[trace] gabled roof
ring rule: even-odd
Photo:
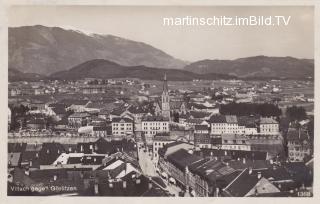
[[[249,170],[248,169],[244,169],[224,190],[227,194],[227,195],[235,197],[244,197],[250,190],[254,188],[257,184],[260,179],[255,175],[249,174]]]

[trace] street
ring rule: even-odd
[[[138,151],[139,163],[141,168],[144,175],[152,177],[156,177],[154,176],[161,178],[166,185],[166,188],[163,188],[176,196],[178,196],[181,189],[175,185],[174,184],[170,184],[167,179],[163,179],[156,171],[156,169],[151,157],[148,152],[144,152],[144,148],[140,148]]]

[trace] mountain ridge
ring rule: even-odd
[[[139,42],[111,35],[92,34],[88,35],[83,32],[75,30],[69,30],[58,27],[48,27],[40,25],[32,26],[11,27],[8,29],[9,45],[9,68],[13,67],[20,71],[48,75],[55,72],[66,70],[83,62],[99,58],[116,62],[128,66],[134,66],[143,65],[151,67],[183,68],[187,63],[173,57],[163,51],[143,42]]]
[[[314,59],[300,59],[288,56],[286,57],[272,57],[261,55],[249,57],[244,58],[240,58],[233,60],[212,60],[208,59],[197,61],[185,66],[184,69],[190,71],[200,74],[217,73],[221,74],[225,74],[237,76],[241,78],[260,77],[269,77],[292,78],[314,78]]]

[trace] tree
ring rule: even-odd
[[[292,121],[299,121],[305,119],[306,119],[307,115],[306,116],[306,111],[303,107],[291,106],[286,109],[286,115],[292,123]]]

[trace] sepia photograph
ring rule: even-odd
[[[314,197],[314,161],[315,27],[315,7],[310,5],[286,6],[213,6],[201,6],[83,5],[13,5],[8,8],[8,105],[3,112],[7,114],[7,138],[6,173],[7,197],[28,196],[174,197]]]

